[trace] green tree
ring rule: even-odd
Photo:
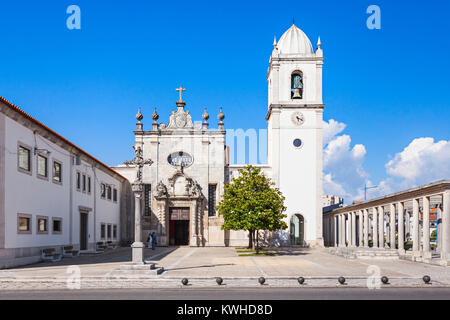
[[[275,231],[288,228],[286,224],[282,219],[287,217],[283,212],[287,209],[284,206],[284,197],[278,188],[274,187],[275,183],[265,176],[259,168],[249,165],[244,168],[239,170],[240,175],[232,180],[230,184],[225,185],[225,190],[223,199],[218,206],[218,212],[224,219],[223,230],[244,230],[249,231],[249,247],[258,250],[258,230],[264,230]]]

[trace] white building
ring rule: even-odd
[[[43,248],[55,248],[59,253],[63,246],[73,245],[74,249],[93,250],[97,241],[120,241],[121,224],[127,224],[126,216],[121,214],[125,209],[125,201],[126,179],[104,164],[24,112],[16,106],[0,97],[0,268],[32,263],[40,260],[41,252]]]
[[[224,114],[220,112],[218,130],[209,130],[207,110],[203,114],[204,123],[196,128],[181,96],[180,90],[180,99],[176,103],[177,107],[170,116],[167,124],[157,122],[159,115],[154,111],[152,128],[148,131],[143,130],[142,113],[137,114],[138,121],[135,133],[135,148],[142,151],[144,158],[153,160],[153,164],[144,168],[143,181],[146,186],[143,202],[143,237],[152,232],[156,232],[161,243],[166,245],[179,244],[198,246],[243,245],[249,242],[245,232],[227,232],[220,229],[222,222],[215,211],[215,206],[220,201],[224,184],[229,182],[244,165],[228,165],[225,145]],[[285,197],[288,230],[278,232],[271,242],[280,245],[302,245],[323,246],[322,231],[322,121],[323,117],[322,82],[323,55],[319,38],[318,49],[314,51],[309,38],[293,24],[274,45],[267,76],[268,90],[268,110],[266,117],[268,128],[268,165],[257,165],[274,181]],[[136,169],[132,166],[120,166],[114,168],[133,182]]]

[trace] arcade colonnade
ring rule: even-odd
[[[324,240],[326,246],[357,248],[380,248],[396,250],[401,254],[409,254],[424,261],[433,257],[438,257],[446,261],[450,261],[450,180],[445,180],[426,185],[368,201],[337,209],[324,214]],[[436,230],[436,241],[430,241],[431,229]]]

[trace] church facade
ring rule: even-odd
[[[223,194],[225,184],[230,183],[244,165],[230,164],[225,139],[224,114],[220,108],[218,128],[214,130],[209,128],[209,117],[206,108],[202,114],[203,122],[195,125],[182,97],[184,89],[179,87],[180,97],[167,122],[160,122],[156,109],[152,116],[153,123],[150,130],[144,130],[140,109],[137,115],[134,148],[142,153],[143,159],[151,159],[151,165],[143,166],[142,177],[144,188],[142,199],[142,212],[143,242],[151,232],[157,233],[159,245],[222,246],[239,246],[248,244],[247,234],[242,231],[221,231],[222,218],[217,215],[216,208]],[[280,189],[285,197],[288,230],[263,235],[268,243],[274,245],[322,246],[322,125],[324,105],[322,101],[322,77],[323,55],[319,38],[316,51],[307,36],[293,24],[282,36],[278,42],[274,41],[267,77],[268,91],[268,107],[266,117],[268,128],[268,164],[257,165]],[[133,183],[136,177],[136,168],[132,165],[121,165],[113,168]]]

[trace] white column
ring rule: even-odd
[[[369,247],[369,233],[370,223],[369,218],[368,209],[364,209],[364,247],[367,248]]]
[[[413,227],[412,233],[413,249],[413,253],[415,253],[419,252],[419,203],[418,199],[413,199],[413,224],[412,229]]]
[[[362,242],[363,244],[363,219],[364,221],[363,212],[365,211],[361,210],[359,212],[358,218],[359,216],[358,225],[358,247],[363,247]]]
[[[132,186],[132,190],[134,194],[135,198],[135,242],[131,245],[132,249],[132,262],[135,264],[144,264],[144,245],[142,241],[142,232],[141,217],[142,213],[141,208],[141,199],[142,195],[143,187],[141,183],[134,183]]]
[[[401,252],[405,251],[404,250],[404,206],[402,202],[399,202],[397,205],[398,219],[398,250]]]
[[[353,212],[351,212],[352,220],[352,224],[351,233],[352,231],[351,238],[351,245],[352,247],[356,247],[356,213],[354,210]]]
[[[338,233],[337,228],[338,224],[336,222],[336,217],[338,216],[333,216],[333,235],[334,245],[336,248],[338,244],[337,241],[337,237]]]
[[[380,248],[384,248],[384,208],[381,206],[379,206],[378,209],[378,218],[379,216],[378,227],[379,231],[378,234],[379,238],[378,243],[378,247]]]
[[[405,214],[405,241],[408,238],[412,238],[411,229],[411,216],[409,211],[406,211]],[[409,235],[409,237],[406,236]]]
[[[396,209],[394,204],[391,204],[390,207],[390,248],[392,249],[396,249]]]
[[[373,230],[372,234],[373,242],[373,248],[378,248],[378,214],[377,210],[378,210],[375,206],[372,210],[372,214],[373,218],[372,217],[373,226],[372,230]]]
[[[442,222],[442,245],[441,258],[443,259],[450,260],[450,190],[444,191],[443,198]]]
[[[429,209],[429,205],[430,201],[429,197],[425,196],[423,198],[423,240],[422,238],[423,246],[423,257],[426,258],[431,258],[430,245],[430,230]]]
[[[353,247],[353,227],[354,225],[353,216],[352,212],[349,212],[348,215],[348,247]]]
[[[344,216],[343,214],[339,214],[338,216],[339,230],[339,247],[343,247],[345,246],[344,242],[345,234],[344,236],[345,229],[343,217]]]

